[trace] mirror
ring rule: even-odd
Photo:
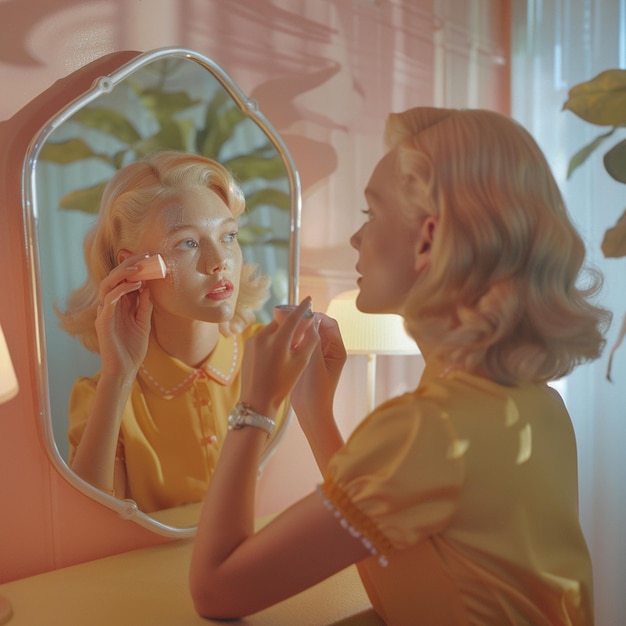
[[[138,55],[117,70],[96,80],[93,87],[49,120],[32,141],[25,159],[23,188],[27,240],[31,241],[33,299],[37,308],[42,390],[46,397],[41,414],[42,428],[49,454],[58,470],[78,489],[142,525],[167,536],[188,536],[194,532],[200,504],[146,515],[130,500],[121,501],[96,489],[75,475],[68,467],[67,412],[70,390],[77,376],[92,376],[100,367],[98,355],[86,351],[80,343],[60,329],[54,306],[64,306],[68,294],[85,280],[86,271],[82,248],[84,235],[95,220],[101,188],[117,169],[156,150],[166,148],[202,154],[223,163],[235,176],[246,196],[247,210],[240,219],[239,238],[245,261],[256,264],[272,279],[271,298],[257,315],[258,321],[269,322],[275,304],[297,301],[298,252],[301,200],[299,179],[288,149],[252,99],[248,99],[226,73],[211,60],[190,50],[169,48]],[[274,451],[292,416],[286,413],[265,454],[263,465]]]

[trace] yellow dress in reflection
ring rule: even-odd
[[[229,337],[220,336],[215,349],[200,367],[192,368],[164,352],[152,335],[146,357],[135,382],[122,417],[117,456],[125,461],[127,477],[127,497],[135,501],[141,510],[148,513],[177,506],[201,501],[205,494],[227,431],[227,416],[240,397],[240,368],[245,340],[261,328],[260,323],[249,326],[241,335]],[[70,464],[90,413],[99,374],[91,378],[77,378],[70,398],[69,417]]]
[[[429,360],[417,390],[383,404],[365,419],[330,463],[321,490],[327,504],[354,535],[359,535],[374,555],[359,565],[360,574],[374,607],[389,625],[528,625],[539,626],[593,624],[591,561],[578,518],[577,458],[575,438],[570,418],[559,395],[547,385],[504,386],[455,370],[446,371],[437,363]]]

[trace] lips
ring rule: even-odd
[[[205,298],[212,300],[218,301],[230,298],[234,291],[234,287],[232,283],[228,280],[220,280],[205,296]]]

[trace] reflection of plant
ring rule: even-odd
[[[68,120],[77,128],[72,138],[57,141],[49,140],[44,145],[39,156],[40,160],[66,165],[92,159],[111,167],[111,174],[129,162],[159,149],[171,149],[196,152],[218,160],[232,172],[244,190],[248,215],[259,206],[270,206],[282,211],[290,211],[290,199],[287,192],[270,185],[267,181],[281,181],[286,178],[285,163],[265,134],[256,133],[254,149],[237,152],[238,143],[234,138],[249,120],[223,88],[214,90],[210,100],[192,97],[188,92],[177,88],[166,89],[167,80],[181,60],[152,63],[149,69],[158,71],[156,84],[145,85],[131,76],[122,83],[132,101],[141,107],[141,120],[134,121],[138,116],[126,115],[107,103],[104,97],[81,109]],[[63,209],[96,213],[103,188],[106,181],[76,189],[62,196],[59,205]],[[288,245],[288,240],[273,236],[272,228],[248,223],[240,227],[240,240],[243,245],[256,243],[283,246]],[[98,141],[88,142],[89,135],[100,137]],[[98,149],[91,146],[97,142]]]
[[[601,134],[575,154],[570,161],[567,174],[568,178],[591,154],[620,128],[626,127],[626,70],[613,69],[605,71],[588,81],[578,84],[570,89],[564,108],[571,111],[585,121],[598,126],[612,127],[606,132]],[[606,230],[601,247],[605,257],[617,258],[626,256],[626,210],[614,226]],[[606,152],[603,158],[605,169],[612,178],[621,183],[626,183],[626,140],[622,140]],[[625,315],[618,338],[610,353],[607,374],[609,381],[613,355],[622,342],[626,332],[626,317]]]

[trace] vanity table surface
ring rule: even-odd
[[[191,558],[192,540],[179,540],[153,547],[136,550],[14,581],[0,585],[0,593],[12,606],[12,616],[6,623],[10,626],[199,626],[230,623],[257,626],[321,626],[333,624],[361,626],[378,626],[384,624],[373,611],[353,565],[305,592],[247,618],[232,622],[206,620],[196,615],[188,590],[188,566]]]

